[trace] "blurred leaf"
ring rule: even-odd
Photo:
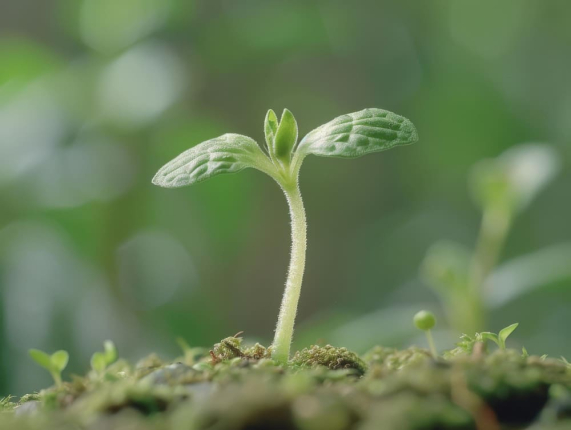
[[[101,373],[111,364],[117,359],[117,353],[115,345],[112,341],[108,340],[104,342],[104,352],[96,352],[92,355],[91,360],[91,366],[96,372]]]
[[[68,364],[69,356],[68,352],[63,350],[60,350],[51,355],[51,361],[54,367],[60,372],[64,370]]]
[[[354,158],[371,153],[386,150],[398,145],[412,144],[418,140],[418,134],[413,124],[407,119],[403,117],[382,109],[371,108],[338,117],[307,134],[301,141],[297,150],[301,155],[312,154],[327,157]]]
[[[492,308],[501,307],[534,290],[551,285],[555,282],[571,278],[571,243],[564,243],[545,248],[526,255],[514,258],[499,266],[491,275],[486,282],[485,297],[487,305]]]
[[[421,276],[426,282],[438,292],[446,296],[456,291],[464,291],[468,285],[468,273],[471,255],[469,250],[464,246],[455,242],[445,241],[440,241],[433,245],[429,248],[421,266]]]
[[[480,162],[474,166],[471,179],[473,195],[475,199],[481,207],[504,207],[513,211],[522,211],[533,199],[553,178],[561,167],[558,156],[554,149],[547,145],[525,144],[511,148],[495,159],[485,160]]]
[[[269,161],[255,141],[245,136],[234,134],[226,134],[217,138],[206,141],[184,152],[161,168],[152,180],[155,185],[170,188],[180,187],[197,183],[223,173],[235,173],[249,167],[263,170]]]
[[[500,346],[500,341],[498,335],[494,334],[496,333],[487,332],[484,332],[480,333],[481,338],[493,341],[495,343],[499,346]]]
[[[52,364],[51,357],[46,353],[40,350],[35,349],[31,349],[29,352],[30,357],[38,364],[46,369],[50,370],[52,368]]]
[[[92,355],[91,360],[91,365],[92,369],[99,373],[104,371],[107,365],[106,359],[104,354],[100,352],[96,352]]]

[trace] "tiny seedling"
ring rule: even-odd
[[[279,121],[273,110],[268,110],[264,126],[266,147],[265,151],[251,138],[236,134],[227,134],[204,142],[184,152],[161,168],[152,180],[155,185],[170,188],[192,185],[223,173],[234,173],[247,168],[254,168],[265,173],[277,182],[285,194],[290,209],[292,236],[292,250],[287,280],[272,348],[272,358],[283,363],[288,361],[294,325],[304,272],[306,253],[306,215],[299,187],[299,171],[305,157],[311,154],[324,157],[353,158],[415,142],[418,138],[414,125],[405,118],[382,109],[368,109],[341,116],[312,131],[298,142],[298,125],[293,115],[287,108]]]
[[[115,345],[112,341],[108,340],[104,342],[104,352],[96,352],[92,355],[91,360],[91,366],[94,371],[98,373],[104,372],[107,367],[111,364],[117,360],[117,351]]]
[[[413,320],[416,327],[421,330],[425,332],[431,353],[434,358],[437,358],[438,354],[435,345],[431,330],[436,324],[436,319],[433,313],[423,310],[415,314]]]
[[[493,276],[514,219],[527,208],[540,191],[544,189],[560,170],[560,157],[556,150],[548,145],[532,144],[523,144],[511,148],[496,158],[480,161],[473,168],[470,177],[470,188],[475,202],[482,211],[481,224],[475,246],[473,250],[455,242],[441,241],[430,248],[422,265],[421,273],[426,282],[435,290],[441,299],[451,326],[458,331],[471,333],[482,330],[486,325],[489,310],[505,304],[506,299],[511,300],[527,292],[529,288],[512,288],[511,294],[508,287],[503,293],[501,284],[492,285]],[[558,270],[552,270],[551,266],[544,271],[557,274]],[[519,274],[512,274],[509,279],[519,279]]]
[[[487,339],[492,341],[497,344],[500,349],[505,350],[506,348],[506,341],[510,334],[518,327],[519,323],[515,323],[503,329],[497,334],[489,332],[485,332],[479,333],[483,339]]]
[[[61,350],[57,351],[51,355],[48,354],[40,350],[34,349],[29,350],[29,354],[34,361],[42,367],[49,371],[57,386],[61,386],[62,382],[61,373],[66,368],[69,359],[69,355],[67,351]]]

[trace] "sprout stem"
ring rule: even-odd
[[[483,330],[485,325],[484,292],[485,281],[496,265],[510,228],[511,218],[509,211],[505,208],[499,207],[490,207],[484,209],[481,226],[477,242],[470,269],[469,280],[469,291],[472,311],[470,315],[464,315],[464,330],[470,332]]]
[[[438,353],[436,349],[434,340],[432,334],[431,330],[426,330],[426,335],[430,350],[432,354],[433,358],[437,359],[436,358],[438,357]]]
[[[303,203],[297,178],[293,184],[288,184],[280,183],[286,197],[289,206],[291,221],[292,246],[291,257],[286,284],[281,306],[272,349],[272,357],[283,364],[288,362],[293,333],[294,325],[304,272],[306,255],[306,241],[307,229],[305,209]]]
[[[59,373],[55,371],[50,371],[51,374],[56,386],[59,387],[62,385],[62,379],[60,373]]]

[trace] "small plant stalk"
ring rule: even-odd
[[[292,244],[291,257],[286,284],[279,315],[273,345],[272,357],[279,362],[286,363],[289,359],[290,350],[293,334],[294,325],[304,272],[306,255],[306,245],[307,229],[305,209],[303,203],[297,179],[293,184],[280,184],[285,194],[289,206],[291,221],[291,228]]]
[[[435,360],[438,356],[438,353],[436,349],[435,343],[433,338],[431,330],[427,330],[426,333],[426,335],[429,347],[432,355]]]
[[[62,386],[63,382],[60,374],[56,372],[50,372],[50,373],[54,380],[56,387],[58,387]]]
[[[490,274],[496,264],[508,233],[511,222],[510,211],[501,207],[491,207],[484,210],[480,232],[477,243],[472,267],[471,278],[471,286],[474,291],[480,292],[487,276]]]
[[[510,212],[506,208],[500,207],[491,207],[484,210],[480,231],[471,267],[469,282],[469,292],[472,305],[472,311],[470,316],[465,316],[466,324],[465,331],[481,331],[486,325],[485,317],[486,313],[483,298],[484,284],[486,279],[493,270],[496,265],[510,228],[511,220]]]

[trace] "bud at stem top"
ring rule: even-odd
[[[418,312],[414,317],[414,323],[417,328],[421,330],[426,331],[431,329],[435,326],[436,320],[435,316],[431,312],[423,310]]]
[[[274,144],[274,154],[277,159],[284,163],[289,164],[292,151],[297,141],[298,135],[298,128],[297,123],[292,113],[288,109],[284,109],[275,137]]]

